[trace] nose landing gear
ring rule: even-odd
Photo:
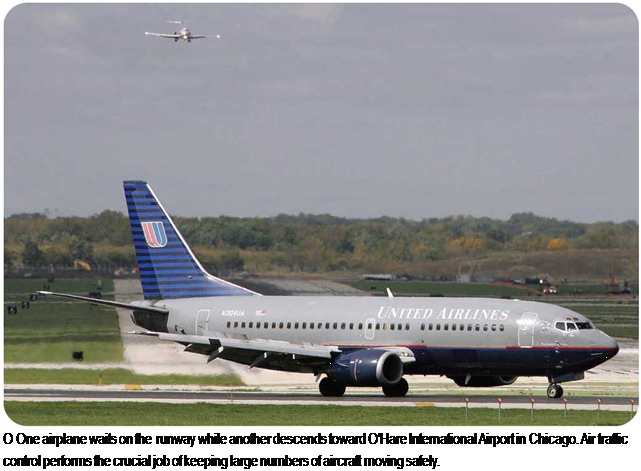
[[[549,398],[556,399],[561,398],[563,394],[563,389],[560,385],[553,383],[551,384],[550,384],[547,390],[547,395]]]

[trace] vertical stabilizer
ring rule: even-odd
[[[141,282],[145,299],[164,299],[218,296],[257,295],[257,293],[215,277],[206,272],[189,247],[148,184],[143,181],[124,181],[124,189],[137,261],[140,272]]]

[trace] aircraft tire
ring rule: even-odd
[[[547,390],[547,395],[549,398],[556,399],[561,398],[563,394],[563,389],[560,385],[554,384],[550,384]]]
[[[392,385],[385,386],[384,385],[382,389],[385,396],[390,397],[404,397],[407,393],[409,389],[409,386],[407,382],[403,377],[398,382]]]
[[[319,390],[321,394],[326,397],[340,397],[344,395],[346,389],[345,385],[342,384],[328,377],[324,377],[321,381],[319,385]]]

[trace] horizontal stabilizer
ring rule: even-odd
[[[119,308],[131,310],[148,312],[158,314],[167,314],[169,311],[165,309],[149,306],[144,306],[99,299],[68,294],[45,291],[37,291],[38,294],[48,295],[86,302],[96,305],[102,305]]]

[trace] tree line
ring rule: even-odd
[[[583,223],[538,216],[532,213],[518,213],[505,220],[484,217],[458,216],[417,220],[388,217],[369,219],[343,218],[325,214],[280,215],[267,218],[239,218],[226,216],[195,218],[174,217],[175,222],[202,262],[211,269],[310,271],[340,270],[376,266],[376,261],[415,262],[482,257],[503,252],[555,251],[573,249],[615,249],[638,250],[638,221]],[[116,211],[106,210],[90,217],[66,217],[48,218],[45,214],[31,213],[16,214],[5,218],[5,267],[72,266],[77,258],[99,266],[128,268],[136,265],[127,215]]]

